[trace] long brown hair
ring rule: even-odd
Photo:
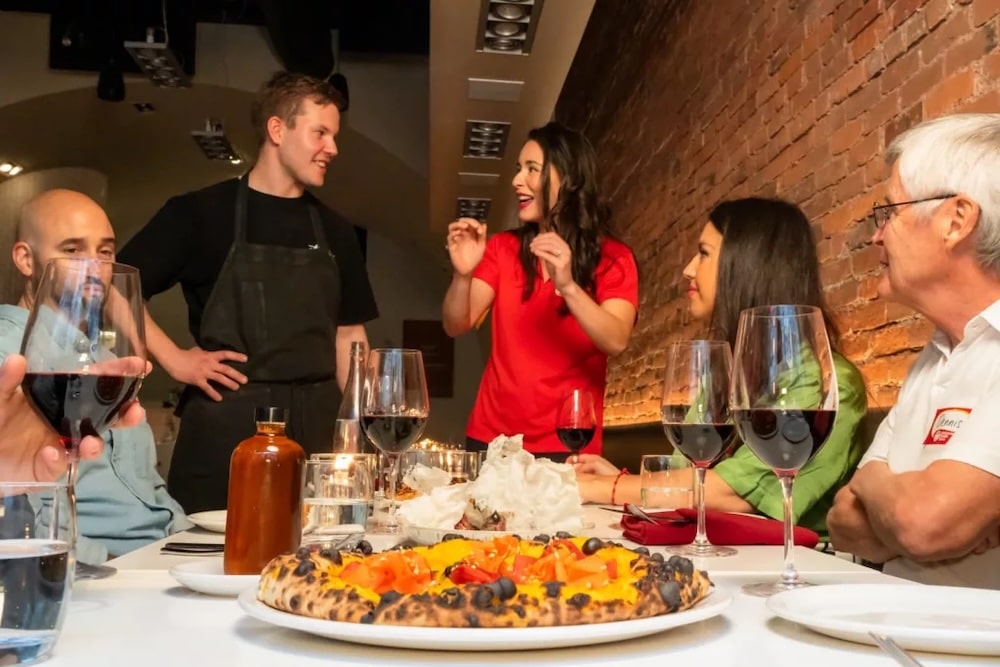
[[[807,216],[794,204],[778,199],[746,198],[722,202],[711,211],[708,218],[724,238],[718,261],[717,291],[710,326],[713,335],[734,345],[740,312],[746,308],[777,304],[814,305],[823,311],[832,347],[836,346],[838,335],[825,303],[820,276],[815,242]]]
[[[609,224],[610,210],[600,196],[596,152],[584,135],[555,122],[551,122],[544,126],[531,130],[527,140],[536,142],[542,150],[543,160],[541,171],[541,207],[547,226],[559,234],[569,246],[572,254],[572,273],[574,281],[589,294],[594,295],[596,287],[596,269],[600,260],[600,245],[602,237],[612,237]],[[539,234],[539,224],[529,222],[515,231],[520,241],[519,259],[526,278],[522,299],[526,302],[534,290],[537,274],[537,260],[530,250],[530,243]],[[560,187],[555,203],[549,201],[550,182],[549,173],[550,164],[560,176]],[[569,313],[564,305],[561,312]]]

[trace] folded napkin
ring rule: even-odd
[[[783,545],[783,522],[773,519],[748,515],[706,510],[706,531],[709,541],[718,545]],[[622,516],[621,522],[624,538],[645,545],[683,545],[693,541],[696,533],[697,523],[697,510],[692,508],[681,508],[674,510],[647,514],[658,521],[654,524],[627,513]],[[819,540],[818,534],[809,529],[797,526],[793,528],[794,544],[814,548]]]

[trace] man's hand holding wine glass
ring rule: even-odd
[[[24,357],[11,354],[0,367],[0,481],[49,481],[57,479],[65,473],[67,468],[67,455],[63,448],[56,446],[57,438],[50,426],[43,422],[27,402],[20,386],[25,374],[26,365]],[[142,422],[145,413],[137,401],[132,401],[124,408],[118,425],[122,427],[135,426]],[[85,437],[80,444],[80,456],[87,459],[99,457],[104,444],[99,437]]]

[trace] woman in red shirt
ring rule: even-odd
[[[597,159],[594,149],[583,135],[554,122],[531,131],[521,151],[512,184],[518,200],[520,227],[487,237],[486,225],[466,217],[449,224],[447,244],[454,271],[442,308],[445,331],[454,338],[476,327],[491,308],[492,348],[466,432],[468,449],[481,449],[496,436],[523,434],[525,450],[563,460],[568,453],[556,436],[555,425],[559,403],[573,389],[588,389],[594,398],[597,430],[585,452],[600,453],[607,358],[626,349],[638,312],[638,276],[632,250],[611,236],[608,210],[598,195]]]

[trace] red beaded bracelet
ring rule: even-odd
[[[618,484],[622,476],[631,474],[626,468],[622,468],[616,477],[613,483],[611,494],[611,503],[612,505],[616,504],[615,499],[616,492]]]

